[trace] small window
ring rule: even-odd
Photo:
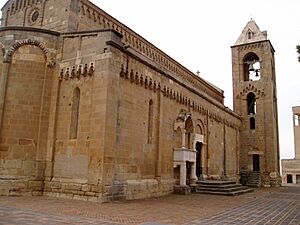
[[[152,137],[153,129],[153,102],[152,98],[149,102],[148,113],[148,144],[152,144],[152,139],[153,135]]]
[[[252,32],[250,30],[248,33],[248,39],[251,39],[252,37]]]
[[[251,117],[250,120],[250,129],[253,130],[254,130],[256,126],[255,122],[255,118],[253,117]]]
[[[248,115],[252,114],[256,114],[256,98],[255,94],[251,92],[251,94],[250,92],[247,96],[247,107]]]
[[[73,95],[72,104],[71,116],[70,133],[70,139],[75,139],[77,138],[78,128],[79,115],[80,99],[80,90],[79,88],[75,88]]]
[[[34,10],[31,15],[30,22],[32,23],[36,22],[39,16],[39,11],[38,10]]]

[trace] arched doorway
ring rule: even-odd
[[[202,162],[202,144],[201,142],[197,142],[196,145],[196,175],[198,178],[199,179],[203,173]]]

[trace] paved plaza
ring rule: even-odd
[[[294,186],[267,189],[258,189],[251,193],[239,196],[230,197],[199,194],[193,194],[188,196],[174,195],[165,196],[165,197],[131,201],[107,203],[102,204],[89,202],[43,197],[0,197],[0,225],[33,224],[45,224],[49,225],[66,224],[137,224],[148,225],[171,224],[189,224],[194,225],[199,224],[203,225],[230,224],[285,224],[296,225],[300,224],[300,187]]]

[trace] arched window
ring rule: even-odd
[[[260,75],[261,70],[260,66],[260,62],[259,58],[255,53],[251,52],[245,56],[243,61],[244,67],[244,81],[255,81],[260,79],[261,77],[261,73]]]
[[[248,115],[252,114],[256,114],[256,97],[254,93],[250,92],[247,96],[247,105]]]
[[[201,126],[198,124],[196,127],[196,133],[200,134],[204,134],[203,133]]]
[[[80,101],[80,90],[78,87],[74,89],[72,103],[71,119],[70,130],[70,139],[75,139],[77,138],[78,128],[79,115]]]
[[[185,123],[186,137],[186,145],[188,149],[192,149],[192,138],[193,128],[194,130],[193,126],[193,122],[191,118],[192,117],[188,117]]]
[[[253,33],[250,31],[248,31],[248,39],[252,39]]]
[[[147,140],[148,144],[150,144],[152,143],[153,125],[153,101],[152,98],[149,102],[148,111],[148,142]]]

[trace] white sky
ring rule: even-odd
[[[300,105],[300,65],[297,61],[296,45],[300,43],[300,0],[253,0],[249,1],[237,0],[211,0],[207,1],[193,0],[153,0],[149,1],[143,0],[93,0],[92,2],[117,19],[135,31],[193,72],[200,71],[200,76],[225,91],[225,104],[232,108],[231,50],[230,48],[235,42],[251,17],[255,20],[262,31],[268,30],[268,37],[276,50],[275,54],[278,96],[280,146],[281,158],[294,158],[293,128],[292,121],[292,106]],[[0,0],[0,5],[3,6],[6,1]]]

